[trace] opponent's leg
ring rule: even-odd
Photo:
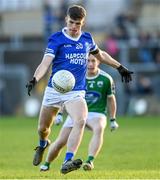
[[[86,162],[83,165],[83,169],[86,170],[92,170],[94,168],[94,164],[93,163],[94,159],[98,154],[102,146],[103,142],[103,138],[104,130],[106,126],[106,118],[104,117],[96,117],[89,121],[87,121],[87,126],[90,127],[93,133],[91,140],[89,144],[88,154],[88,158]]]
[[[60,153],[62,149],[66,144],[68,139],[69,133],[70,135],[71,128],[69,127],[63,127],[60,132],[58,137],[49,147],[48,153],[46,159],[45,163],[40,168],[41,171],[45,171],[49,170],[50,164],[53,160],[54,162],[54,159],[56,159]]]

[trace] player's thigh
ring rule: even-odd
[[[100,132],[104,130],[106,126],[106,117],[104,116],[96,116],[98,117],[93,117],[90,119],[88,120],[87,118],[86,126],[88,127],[93,131],[99,131]]]
[[[86,120],[88,114],[88,110],[86,102],[84,98],[78,97],[80,98],[77,98],[73,100],[69,101],[65,103],[65,107],[67,112],[73,120]]]
[[[42,106],[40,111],[39,122],[39,126],[42,127],[50,127],[50,126],[53,122],[53,120],[57,113],[59,109],[56,107],[52,107]]]

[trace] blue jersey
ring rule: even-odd
[[[85,90],[86,88],[86,75],[88,58],[89,52],[95,51],[97,48],[97,46],[94,41],[92,37],[89,33],[83,32],[81,33],[79,37],[75,39],[75,38],[70,37],[66,32],[66,28],[62,29],[63,30],[52,35],[49,39],[48,45],[45,52],[45,55],[48,55],[53,56],[52,69],[52,71],[48,84],[49,87],[52,87],[51,80],[54,74],[58,71],[63,69],[66,70],[70,71],[74,76],[76,81],[75,86],[73,90]]]

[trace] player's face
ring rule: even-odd
[[[95,75],[99,72],[98,71],[99,62],[96,57],[92,56],[94,55],[89,55],[88,64],[88,69],[87,73],[88,71],[88,75],[94,76]]]
[[[68,15],[66,18],[67,29],[67,33],[71,36],[74,37],[78,37],[80,35],[82,26],[84,25],[84,18],[80,20],[75,20],[71,19]]]

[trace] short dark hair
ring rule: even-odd
[[[71,19],[75,20],[79,19],[83,19],[86,15],[86,10],[84,9],[85,8],[79,5],[73,5],[69,7],[67,11],[67,15],[70,16]]]

